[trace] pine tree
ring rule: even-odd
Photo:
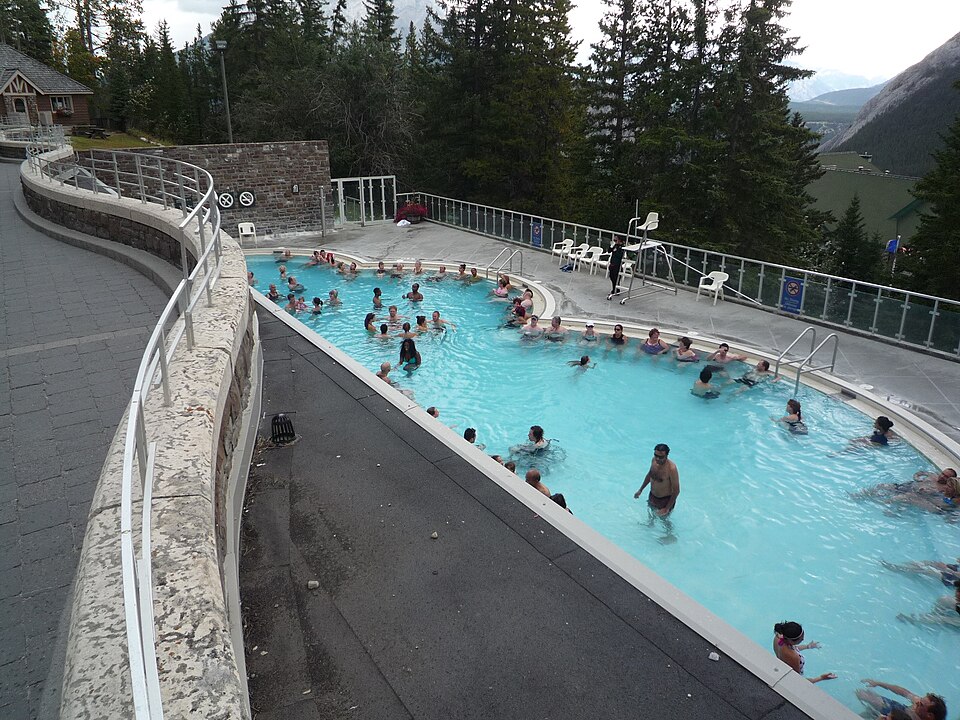
[[[46,9],[40,0],[0,0],[0,40],[27,55],[45,64],[51,64],[53,60],[53,50],[54,34],[48,18]]]
[[[915,196],[928,204],[921,214],[920,226],[910,242],[910,250],[905,259],[904,266],[911,274],[910,284],[915,290],[929,294],[960,299],[960,286],[957,282],[960,257],[960,115],[942,138],[944,146],[934,154],[936,167],[918,183],[914,192]],[[955,85],[960,90],[960,82]]]
[[[399,47],[399,37],[395,28],[397,18],[392,0],[364,0],[365,14],[364,24],[366,33],[373,39],[379,42],[387,43],[397,48]]]
[[[843,277],[868,282],[872,282],[876,280],[881,250],[880,246],[870,238],[865,229],[859,197],[856,193],[836,228],[829,234],[826,252],[827,272]]]

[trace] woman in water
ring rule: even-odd
[[[314,297],[312,301],[313,305],[311,310],[312,314],[317,315],[322,314],[323,302],[320,297]]]
[[[685,336],[680,338],[678,342],[679,344],[675,352],[675,357],[678,362],[698,362],[699,359],[695,351],[691,350],[692,341],[687,337]]]
[[[774,420],[777,422],[784,423],[789,431],[794,434],[807,434],[808,430],[802,418],[801,403],[795,399],[789,399],[786,405],[786,415]]]
[[[271,301],[278,302],[281,298],[281,297],[275,284],[270,284],[268,291],[267,296]]]
[[[626,345],[627,339],[623,334],[623,326],[619,324],[614,326],[613,334],[606,341],[611,345],[621,347]]]
[[[504,276],[501,276],[498,281],[498,286],[492,290],[494,296],[499,299],[507,299],[509,291],[508,287],[508,283]]]
[[[280,279],[284,281],[287,279],[287,269],[286,265],[282,264],[278,268],[280,276]]]
[[[510,293],[513,289],[513,287],[509,277],[507,274],[501,274],[500,278],[505,284],[506,291]]]
[[[312,267],[322,265],[324,261],[321,251],[314,250],[310,259],[305,263],[305,267]]]
[[[887,416],[878,416],[874,423],[872,435],[853,439],[849,443],[853,445],[880,446],[885,446],[897,436],[891,431],[894,424]]]
[[[660,355],[670,351],[670,346],[660,338],[660,333],[658,329],[654,328],[649,331],[648,337],[641,346],[641,350],[645,353],[651,355]]]
[[[591,363],[590,357],[588,355],[584,355],[578,360],[572,360],[567,362],[567,365],[583,370],[590,368],[595,367],[595,363]]]
[[[417,315],[416,318],[416,325],[415,330],[419,333],[429,332],[430,328],[427,324],[426,317],[425,315]]]
[[[375,274],[379,277],[383,277],[387,272],[385,267],[383,261],[379,261],[378,266]]]
[[[418,369],[422,363],[422,358],[416,347],[415,342],[412,338],[407,338],[402,341],[400,348],[399,359],[399,363],[406,370],[410,371]]]
[[[410,322],[404,322],[402,325],[402,332],[400,333],[400,337],[406,339],[411,339],[416,338],[417,334],[416,332],[412,331]]]
[[[304,292],[305,288],[302,284],[298,282],[294,276],[290,276],[288,279],[288,287],[290,291],[295,293],[300,292]]]
[[[338,306],[342,304],[338,296],[338,291],[335,289],[333,289],[328,292],[328,305],[333,306]]]
[[[377,330],[374,324],[375,317],[376,317],[375,313],[371,312],[366,314],[364,321],[364,327],[366,331],[372,334],[376,334]]]
[[[595,324],[592,322],[586,322],[585,329],[578,342],[585,343],[596,343],[601,337],[595,332]]]
[[[820,648],[820,643],[813,642],[803,645],[804,633],[802,626],[795,622],[785,622],[775,624],[774,629],[775,634],[773,646],[775,656],[799,674],[803,676],[805,662],[801,650]],[[816,683],[824,680],[833,679],[837,677],[834,673],[827,672],[813,678],[808,678],[811,683]]]
[[[424,273],[423,266],[422,268],[422,263],[419,259],[415,261],[413,272],[414,275],[420,275]]]

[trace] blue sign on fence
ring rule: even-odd
[[[538,222],[533,222],[531,226],[531,242],[532,246],[538,248],[542,247],[542,242],[543,224]]]
[[[785,277],[783,282],[780,301],[780,309],[786,312],[799,314],[801,310],[803,295],[803,288],[804,282],[802,278]]]

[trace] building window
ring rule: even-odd
[[[14,98],[14,111],[18,113],[26,113],[26,105],[25,101],[21,98]]]
[[[53,96],[50,98],[51,104],[51,109],[54,111],[63,111],[72,112],[73,110],[72,96]]]

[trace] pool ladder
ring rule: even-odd
[[[818,344],[816,343],[817,335],[816,328],[809,326],[776,358],[775,377],[779,377],[781,365],[797,367],[794,395],[798,392],[801,375],[805,373],[823,370],[833,371],[835,367],[839,343],[839,339],[836,333],[831,333]],[[815,355],[831,340],[833,341],[833,353],[829,364],[815,366],[811,364]],[[788,354],[807,334],[811,335],[810,350],[807,356],[787,359]]]
[[[494,278],[497,278],[502,270],[509,265],[509,272],[513,275],[513,257],[519,257],[519,275],[523,277],[523,258],[522,251],[518,249],[504,248],[500,252],[487,267],[485,273],[485,278],[490,279],[491,270],[504,255],[507,255],[506,259],[494,270]]]

